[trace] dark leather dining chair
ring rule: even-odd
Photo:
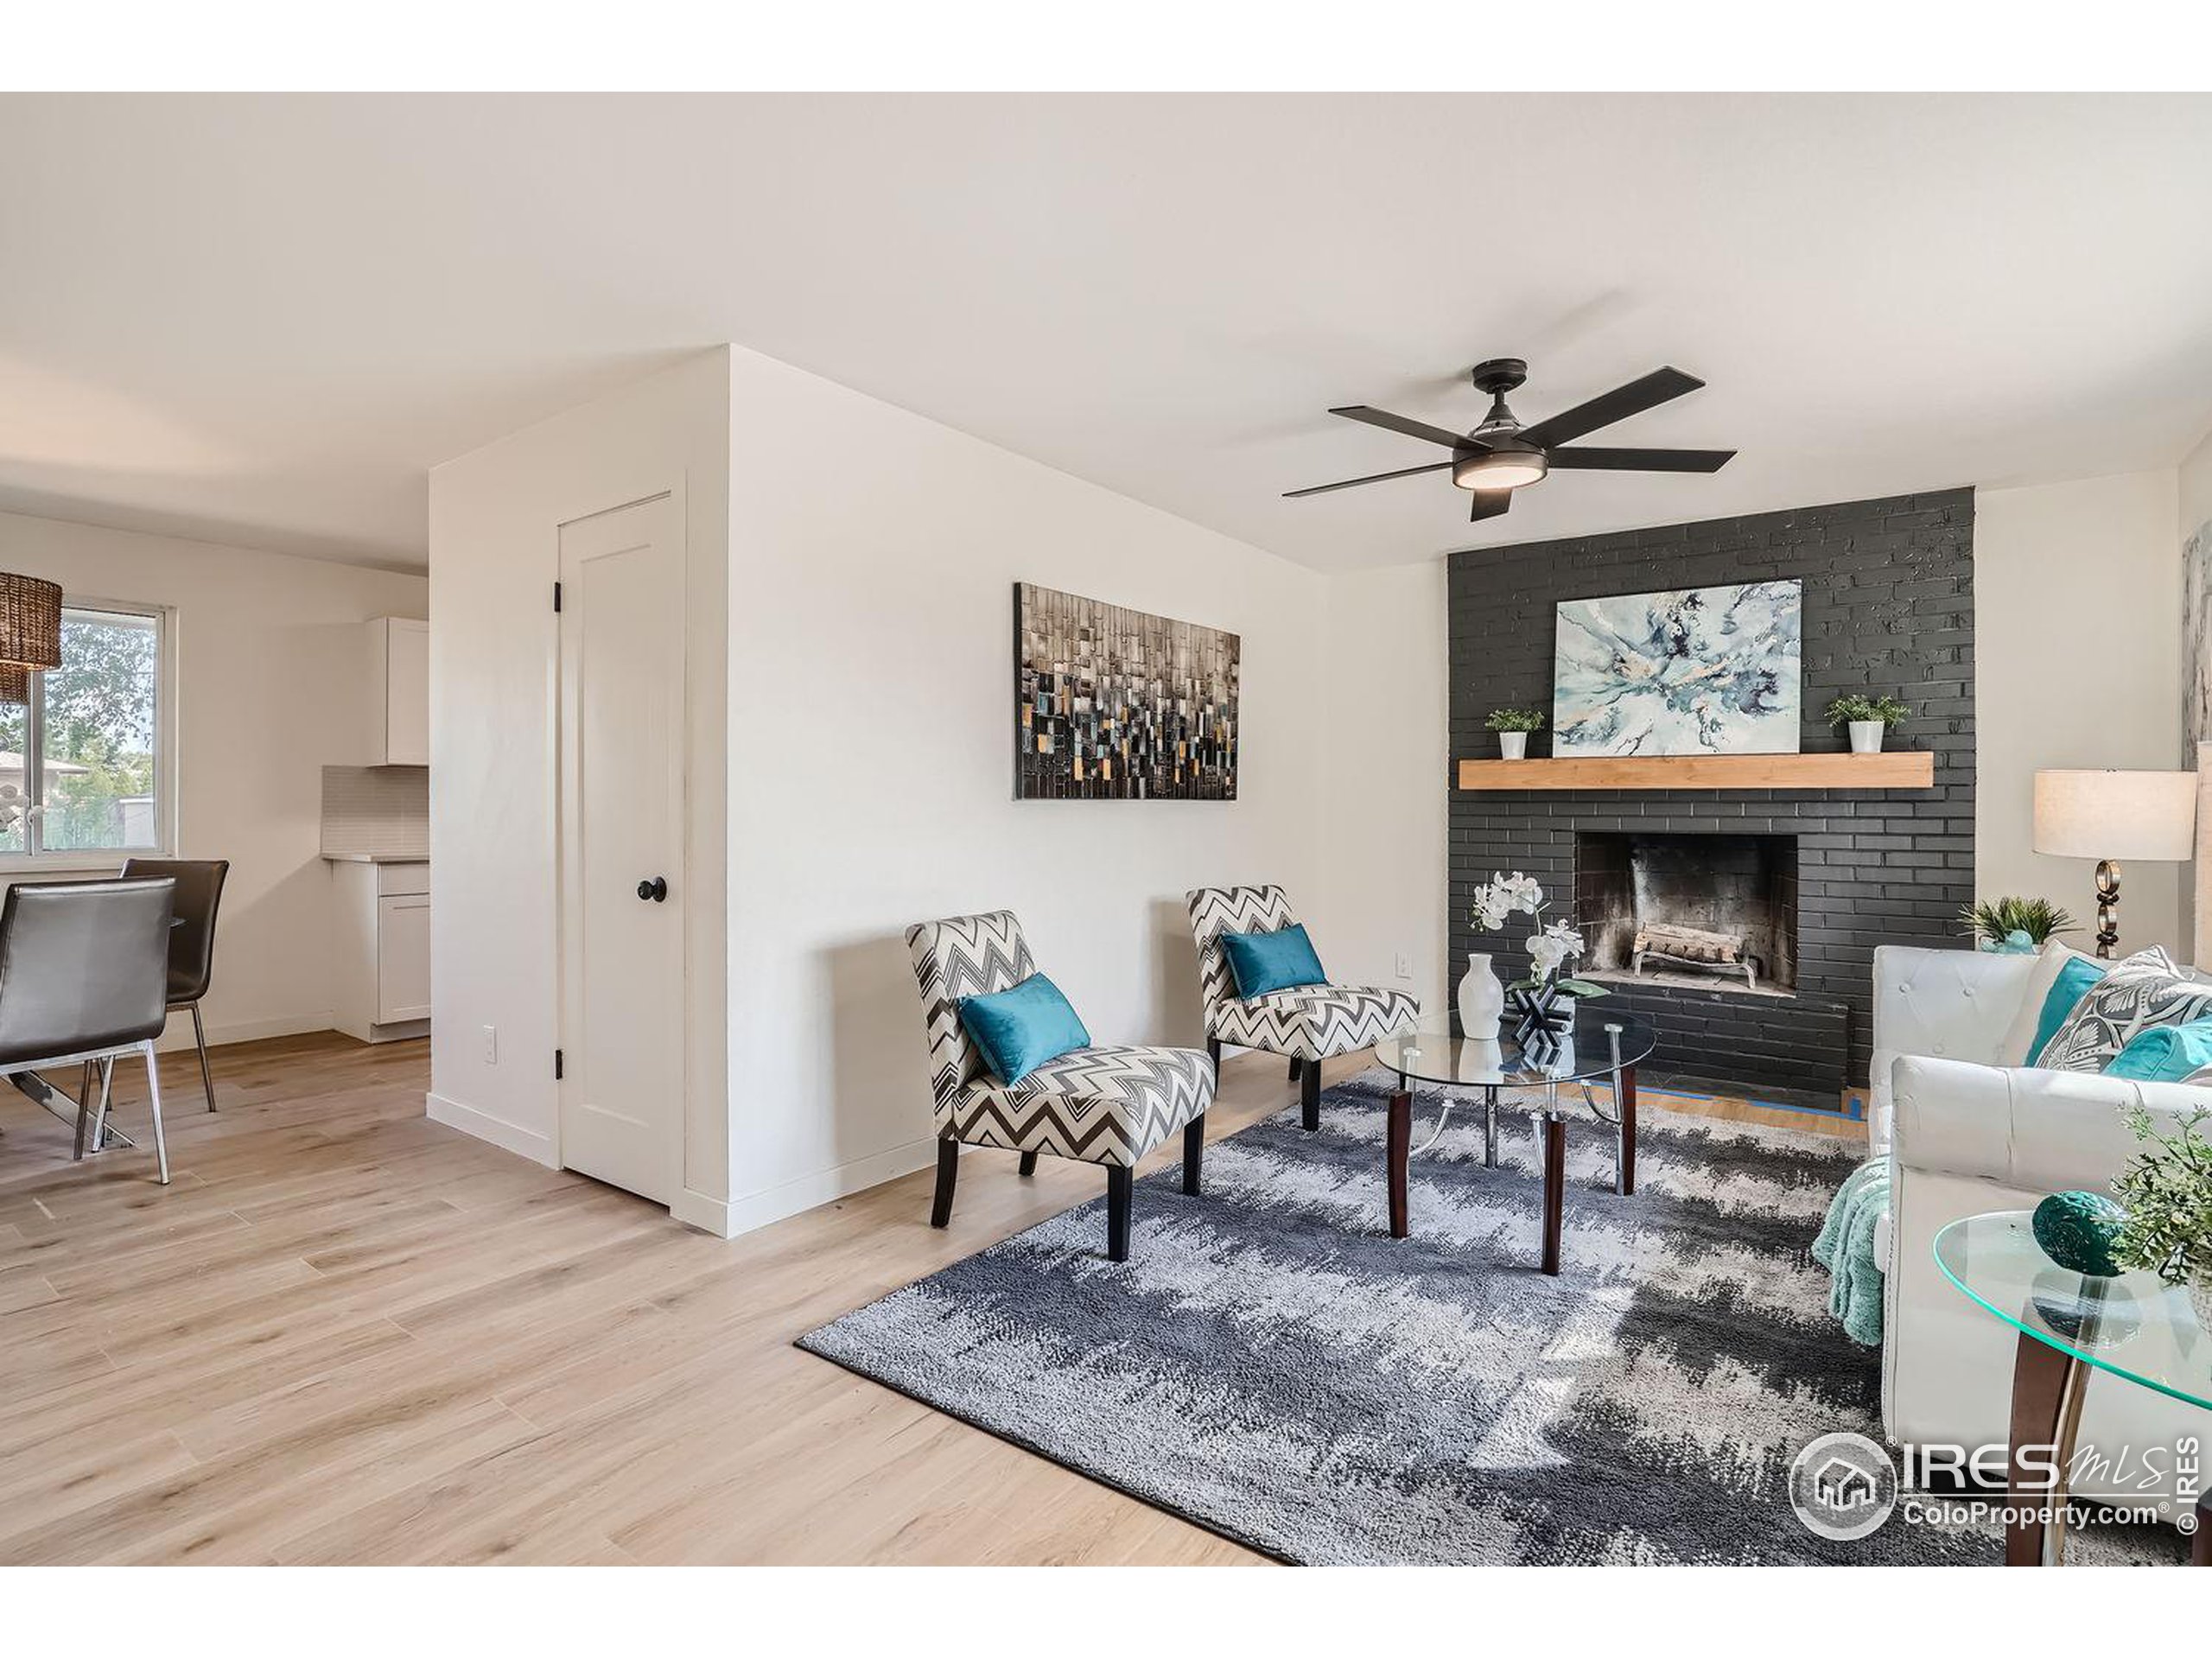
[[[228,868],[227,861],[143,859],[126,859],[122,870],[122,879],[170,877],[175,880],[175,914],[177,921],[169,936],[167,1002],[168,1009],[190,1007],[207,1110],[217,1109],[200,1003],[210,987],[217,913]]]
[[[0,1076],[75,1063],[94,1068],[99,1077],[97,1109],[88,1084],[80,1101],[76,1156],[83,1156],[87,1116],[94,1116],[93,1144],[99,1145],[116,1058],[136,1052],[146,1064],[159,1181],[169,1181],[154,1042],[166,1027],[168,965],[175,880],[162,879],[25,884],[11,887],[0,907]]]

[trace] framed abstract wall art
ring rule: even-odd
[[[1562,601],[1557,606],[1554,718],[1555,755],[1660,755],[1796,753],[1801,748],[1802,582],[1788,580]]]
[[[1014,588],[1016,799],[1236,799],[1237,778],[1239,635],[1019,582]]]

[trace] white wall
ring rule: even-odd
[[[2178,521],[2181,534],[2185,537],[2212,518],[2212,433],[2209,433],[2181,462],[2177,469]]]
[[[1319,826],[1334,798],[1370,789],[1362,755],[1333,748],[1330,692],[1338,683],[1317,574],[777,362],[733,353],[730,698],[731,1183],[734,1225],[754,1225],[920,1166],[931,1153],[924,1031],[902,930],[917,919],[1006,906],[1019,913],[1038,958],[1101,1041],[1202,1041],[1196,966],[1182,895],[1200,884],[1277,881],[1316,913],[1324,904]],[[1016,803],[1012,798],[1012,588],[1020,579],[1239,632],[1243,641],[1241,798],[1234,803]]]
[[[176,770],[179,855],[232,861],[219,916],[214,976],[203,1011],[211,1042],[237,1041],[329,1027],[332,1017],[331,869],[319,856],[321,766],[342,760],[362,690],[358,623],[377,615],[423,616],[428,588],[424,579],[315,560],[29,517],[0,514],[0,568],[57,581],[70,597],[173,606],[177,675]],[[191,1041],[189,1014],[173,1019],[169,1046]],[[116,865],[87,859],[79,867],[111,873]]]
[[[1443,560],[1329,579],[1323,647],[1329,671],[1325,746],[1336,784],[1321,796],[1323,925],[1316,938],[1331,974],[1351,982],[1410,988],[1430,1017],[1445,1018],[1457,978],[1446,959],[1448,734],[1446,564]],[[1410,979],[1395,976],[1401,955],[1410,963]]]
[[[2094,928],[2094,862],[2037,855],[2031,849],[2032,773],[2041,768],[2174,769],[2180,765],[2179,532],[2176,473],[2164,469],[1977,494],[1975,533],[1977,797],[1976,887],[1982,898],[2013,893],[2046,897],[2066,906],[2086,931],[2073,940],[2082,944]],[[2120,920],[2122,949],[2157,944],[2185,952],[2186,866],[2135,862],[2123,868]]]
[[[686,507],[686,660],[690,786],[683,870],[672,873],[685,919],[687,1020],[684,1191],[672,1208],[682,1217],[719,1230],[727,1195],[723,783],[729,435],[728,355],[717,350],[433,469],[430,482],[431,702],[434,1007],[431,1116],[544,1162],[557,1162],[557,1100],[550,1061],[558,1039],[556,847],[557,629],[551,602],[561,523],[681,486]],[[498,1029],[498,1064],[486,1063],[480,1031]]]

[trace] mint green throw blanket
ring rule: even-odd
[[[1873,1243],[1876,1225],[1890,1203],[1890,1160],[1879,1157],[1848,1175],[1837,1192],[1811,1250],[1815,1262],[1830,1270],[1833,1280],[1829,1306],[1852,1340],[1864,1346],[1878,1346],[1882,1341],[1884,1273],[1875,1256]]]

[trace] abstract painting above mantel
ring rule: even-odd
[[[1789,580],[1559,601],[1557,607],[1553,751],[1558,756],[1794,753],[1801,748],[1802,582]]]
[[[1240,636],[1027,583],[1015,585],[1016,799],[1236,799]]]

